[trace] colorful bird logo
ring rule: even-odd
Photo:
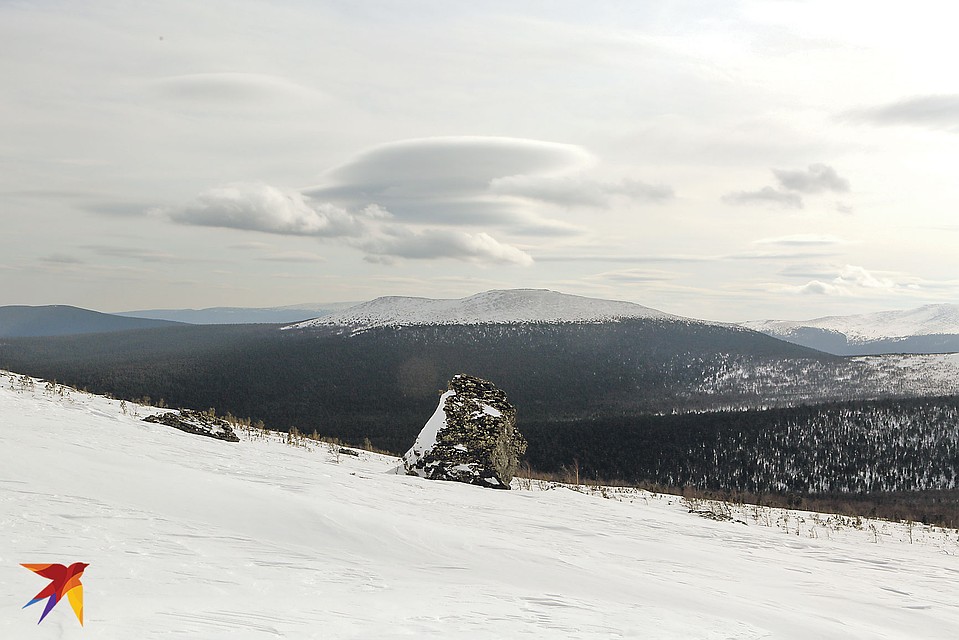
[[[22,564],[22,566],[52,581],[22,608],[24,608],[47,598],[47,603],[38,623],[42,621],[60,600],[66,595],[81,625],[83,625],[83,590],[80,578],[83,572],[89,565],[77,562],[67,567],[60,564]]]

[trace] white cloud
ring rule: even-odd
[[[373,203],[385,207],[400,221],[424,224],[495,226],[518,233],[537,235],[574,235],[583,233],[585,229],[548,217],[541,205],[586,206],[607,207],[613,197],[658,201],[668,200],[674,194],[669,186],[648,184],[638,180],[600,181],[587,178],[581,172],[597,161],[587,150],[574,145],[517,138],[462,136],[406,140],[377,146],[359,154],[351,160],[327,173],[323,184],[305,189],[307,195],[349,208],[361,207]]]
[[[356,240],[354,244],[366,253],[368,261],[391,263],[397,258],[420,260],[447,258],[481,263],[508,264],[527,266],[533,263],[532,258],[525,252],[513,246],[502,243],[485,232],[473,233],[459,230],[443,229],[432,229],[414,230],[396,227],[386,229],[376,236]]]
[[[783,287],[784,290],[791,291],[802,294],[809,294],[835,296],[856,296],[879,293],[890,293],[908,291],[914,291],[920,289],[920,278],[889,272],[871,271],[857,265],[845,265],[831,280],[814,279],[801,286]]]
[[[368,218],[382,216],[381,211],[372,211],[373,215],[351,213],[345,209],[328,203],[318,203],[296,191],[286,190],[260,183],[236,183],[209,189],[199,194],[193,201],[183,206],[159,210],[175,222],[194,225],[231,228],[279,234],[333,237],[355,235],[361,232]]]
[[[184,206],[155,210],[178,223],[202,226],[228,228],[282,235],[313,236],[320,238],[338,238],[365,253],[367,260],[377,262],[394,262],[399,258],[422,260],[445,258],[485,263],[527,265],[533,263],[530,256],[514,246],[501,242],[488,233],[448,229],[425,228],[396,220],[392,214],[377,204],[368,204],[358,211],[351,211],[328,202],[318,202],[296,191],[282,189],[261,183],[237,183],[204,191]],[[325,259],[309,252],[285,252],[260,257],[267,260],[305,262],[317,262]],[[269,247],[263,242],[248,246],[263,248]]]

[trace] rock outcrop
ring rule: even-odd
[[[435,412],[421,431],[413,446],[403,457],[406,473],[432,479],[454,481],[507,490],[527,445],[524,438],[515,427],[516,409],[507,401],[506,394],[489,381],[461,374],[452,379]]]
[[[231,424],[225,420],[217,417],[210,412],[204,412],[186,409],[182,409],[177,412],[167,412],[146,417],[144,421],[166,425],[188,433],[199,435],[230,442],[239,442],[239,438],[235,434]]]

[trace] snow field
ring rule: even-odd
[[[151,410],[73,391],[50,392],[39,382],[29,389],[0,374],[0,638],[554,638],[956,638],[959,629],[959,532],[913,527],[913,545],[906,540],[907,525],[865,521],[863,528],[823,525],[812,535],[814,514],[774,511],[765,513],[716,503],[688,505],[679,498],[626,490],[571,488],[518,481],[509,493],[394,474],[399,459],[362,452],[358,456],[334,455],[326,446],[287,446],[280,437],[237,431],[243,441],[231,445],[140,420]],[[20,609],[44,585],[19,562],[90,562],[84,575],[86,627],[81,628],[67,605],[61,603],[39,627],[36,607]],[[688,512],[690,508],[725,511],[747,523],[713,521]],[[886,527],[878,536],[867,525]]]

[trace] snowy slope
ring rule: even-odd
[[[745,322],[743,326],[777,337],[786,337],[803,328],[812,328],[844,334],[849,343],[855,344],[917,336],[949,334],[959,334],[959,304],[935,304],[904,311],[890,311],[848,316],[831,316],[805,321],[768,320]]]
[[[368,454],[335,457],[324,447],[289,447],[277,439],[257,437],[229,444],[140,421],[133,406],[72,391],[61,394],[0,376],[0,638],[204,638],[496,638],[808,639],[955,638],[959,623],[959,533],[914,526],[910,545],[906,526],[866,521],[857,529],[844,520],[811,514],[742,508],[729,512],[746,523],[710,521],[691,513],[680,499],[637,492],[609,492],[610,500],[561,488],[505,492],[389,474],[398,459]],[[37,627],[40,605],[20,609],[46,583],[18,563],[90,562],[83,576],[86,626],[82,629],[64,602]]]
[[[604,300],[535,289],[514,289],[489,291],[460,299],[435,299],[391,296],[378,298],[326,316],[294,325],[290,328],[338,325],[366,328],[380,326],[390,326],[511,323],[603,322],[629,318],[680,319],[660,311],[629,302]]]

